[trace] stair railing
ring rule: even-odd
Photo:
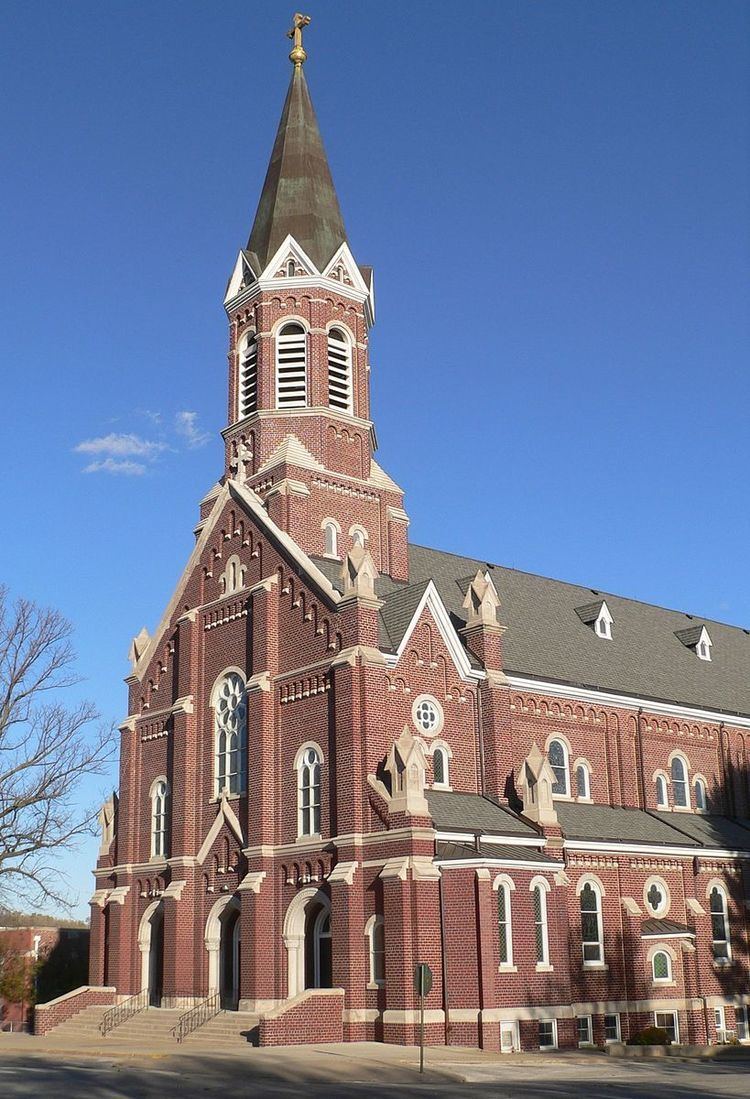
[[[100,1023],[100,1031],[103,1037],[141,1011],[147,1008],[149,1004],[149,989],[144,989],[111,1008],[104,1015]]]
[[[180,1016],[172,1032],[177,1042],[180,1043],[188,1036],[222,1011],[220,993],[216,992],[205,999]]]

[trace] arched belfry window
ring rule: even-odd
[[[351,343],[348,336],[342,329],[332,328],[328,334],[328,384],[329,406],[349,413],[353,413],[352,392],[352,356]]]
[[[221,679],[214,692],[215,734],[215,790],[217,797],[224,791],[230,794],[244,793],[245,786],[247,729],[247,708],[245,682],[238,672],[231,671]]]
[[[255,333],[250,332],[241,339],[239,350],[238,405],[238,419],[241,419],[257,411],[258,393],[258,372],[257,341]]]
[[[289,322],[279,330],[276,340],[276,404],[278,408],[304,407],[307,403],[307,333],[299,322]]]

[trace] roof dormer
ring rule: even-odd
[[[612,640],[612,627],[614,620],[604,600],[598,600],[592,603],[576,608],[576,612],[583,623],[591,628],[598,638]]]
[[[687,648],[692,649],[697,657],[704,661],[710,662],[712,658],[711,655],[712,641],[705,625],[699,625],[676,631],[675,635],[682,643]]]

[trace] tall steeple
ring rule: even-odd
[[[247,486],[260,497],[272,518],[308,554],[342,561],[355,546],[366,551],[373,569],[402,581],[408,577],[407,516],[403,508],[403,492],[374,461],[376,438],[370,412],[369,332],[374,320],[374,289],[372,269],[359,266],[350,250],[331,174],[303,71],[302,29],[310,19],[298,13],[294,18],[293,71],[248,247],[239,252],[224,300],[230,326],[228,412],[225,440],[225,476]]]
[[[291,235],[321,271],[347,237],[332,177],[303,69],[305,50],[297,43],[289,56],[295,63],[257,211],[247,247],[257,258],[259,271],[263,271],[286,237]]]

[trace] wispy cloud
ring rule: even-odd
[[[83,473],[104,473],[116,475],[133,476],[142,476],[146,471],[146,465],[141,462],[137,462],[128,459],[120,460],[110,457],[105,459],[92,462],[83,469]]]
[[[187,445],[191,448],[196,448],[204,445],[210,440],[210,434],[198,428],[198,413],[193,411],[180,411],[176,414],[175,421],[175,431],[186,439]]]
[[[106,455],[119,458],[128,457],[136,457],[147,460],[151,460],[168,447],[166,443],[145,439],[138,435],[131,433],[110,433],[110,434],[82,441],[74,447],[75,452],[94,455]]]

